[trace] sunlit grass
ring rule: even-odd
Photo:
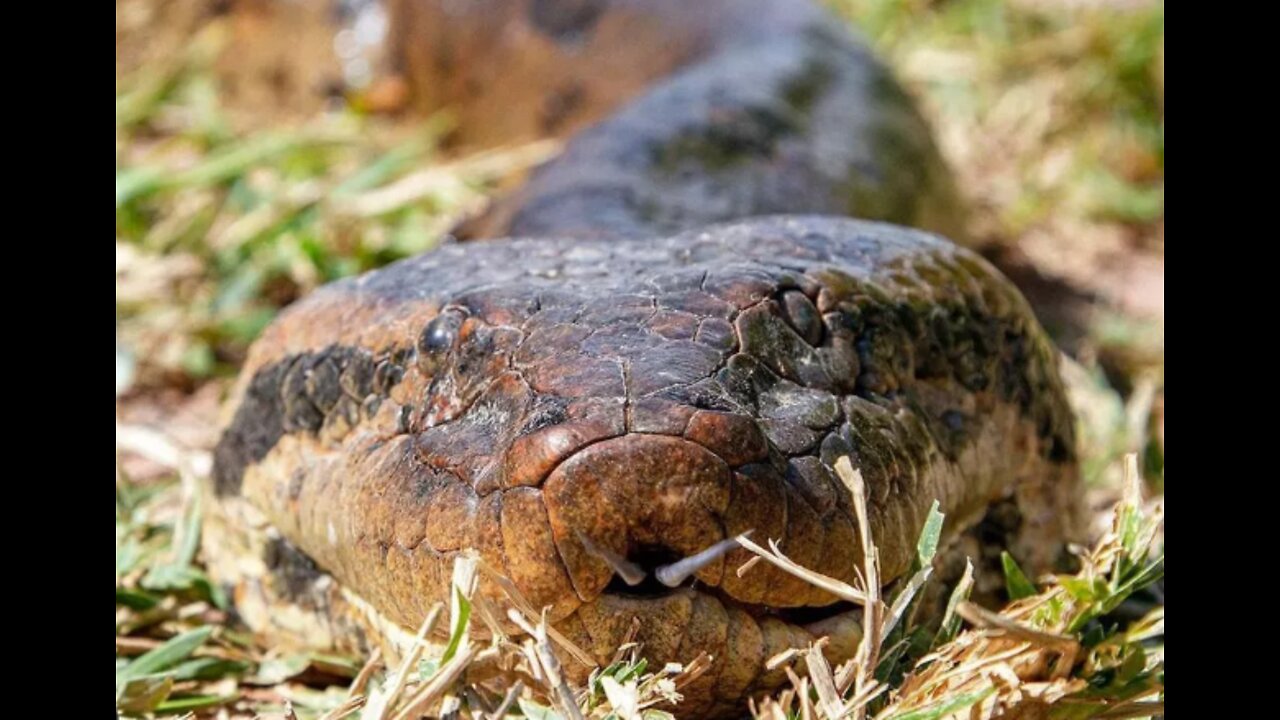
[[[118,81],[116,108],[116,244],[118,365],[123,363],[125,383],[191,382],[234,370],[247,345],[283,305],[320,284],[433,248],[461,214],[477,209],[496,182],[548,157],[555,147],[545,143],[499,150],[465,158],[440,159],[437,144],[450,122],[444,115],[410,127],[340,109],[311,119],[297,127],[260,129],[245,133],[233,132],[216,99],[209,68],[220,36],[213,25],[200,34],[178,59]]]

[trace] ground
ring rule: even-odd
[[[231,19],[197,13],[202,4],[146,0],[117,0],[116,127],[117,705],[125,709],[241,715],[277,711],[291,700],[299,717],[320,716],[342,700],[363,659],[281,655],[256,645],[229,623],[224,598],[204,580],[195,543],[200,517],[193,487],[215,438],[221,400],[248,344],[280,307],[321,283],[429,249],[453,223],[556,149],[546,142],[464,157],[450,157],[438,144],[449,120],[443,117],[409,126],[351,107],[318,114],[247,117],[224,104],[214,67]],[[920,102],[973,210],[967,230],[1020,285],[1069,358],[1066,373],[1081,419],[1082,452],[1101,531],[1122,488],[1122,455],[1136,452],[1150,497],[1163,496],[1164,302],[1163,3],[1113,0],[831,0],[832,7],[865,33]],[[191,647],[168,647],[148,674],[127,662],[176,635]],[[180,634],[194,627],[212,628],[210,638]]]

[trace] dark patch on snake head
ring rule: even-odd
[[[304,387],[307,395],[315,406],[324,414],[329,414],[337,404],[342,394],[339,382],[341,370],[333,361],[327,358],[321,358],[306,371],[304,378]]]
[[[785,82],[781,95],[787,104],[799,113],[806,114],[818,103],[836,78],[836,71],[830,62],[823,58],[811,57],[805,65],[804,70]]]
[[[371,355],[359,354],[352,357],[339,375],[339,384],[344,394],[358,403],[361,402],[373,392],[376,364]]]
[[[534,405],[526,417],[524,425],[521,429],[521,434],[527,434],[543,428],[565,422],[569,418],[566,411],[567,399],[550,395],[539,395]]]
[[[529,17],[534,27],[557,42],[563,44],[574,44],[581,43],[597,22],[605,8],[604,3],[599,0],[533,0],[529,9]]]
[[[379,395],[386,395],[403,378],[404,368],[393,360],[389,359],[378,363],[373,373],[373,388]]]
[[[283,411],[283,429],[288,432],[306,431],[313,432],[319,429],[323,423],[325,415],[316,405],[308,393],[307,382],[313,358],[309,356],[297,357],[293,362],[284,364],[284,373],[279,386],[280,403]]]
[[[316,607],[322,599],[315,589],[315,584],[323,575],[312,558],[284,538],[276,536],[268,541],[263,552],[263,560],[284,599],[308,607]]]
[[[259,369],[250,380],[234,416],[215,449],[213,473],[217,495],[238,494],[246,467],[263,459],[285,433],[329,434],[337,435],[356,426],[362,418],[371,416],[403,374],[404,354],[377,357],[362,348],[333,345],[315,351],[288,356]]]
[[[279,392],[294,363],[292,359],[288,362],[277,363],[261,370],[251,379],[233,420],[214,450],[213,476],[216,495],[221,496],[232,495],[239,492],[245,468],[265,456],[285,432],[284,406]]]

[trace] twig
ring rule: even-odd
[[[852,666],[852,683],[855,697],[869,692],[878,661],[883,630],[881,619],[883,606],[880,596],[880,579],[878,550],[871,537],[864,481],[860,472],[852,467],[847,456],[841,456],[834,465],[837,473],[851,492],[863,554],[864,576],[863,585],[865,596],[863,622],[863,633]],[[860,720],[866,716],[866,705],[861,705],[853,709],[852,717],[856,720]],[[849,678],[845,677],[838,687],[842,695],[847,691]]]
[[[774,540],[769,540],[770,550],[765,549],[751,541],[744,535],[738,535],[735,539],[743,547],[764,560],[795,576],[800,578],[847,601],[861,604],[866,601],[866,595],[848,584],[805,568],[791,560],[783,554]]]
[[[365,704],[367,698],[362,695],[353,695],[336,707],[333,708],[320,717],[319,720],[340,720]]]
[[[517,679],[508,690],[496,709],[488,715],[488,720],[503,720],[506,716],[507,712],[513,705],[524,689],[524,685],[522,681]]]
[[[368,703],[362,716],[371,720],[384,720],[395,700],[399,697],[408,681],[409,674],[413,671],[426,647],[426,638],[434,629],[443,611],[443,603],[437,602],[430,609],[415,638],[408,654],[393,673],[386,691],[377,695]]]
[[[362,695],[366,687],[374,672],[381,663],[382,657],[381,648],[375,648],[368,659],[354,679],[348,690],[348,699]]]
[[[544,616],[536,627],[530,625],[517,609],[512,608],[508,612],[508,617],[524,631],[531,638],[535,658],[545,683],[553,690],[556,703],[564,714],[571,720],[584,720],[573,692],[564,678],[559,661],[552,650],[548,641],[547,625]]]
[[[993,628],[1019,639],[1060,652],[1061,660],[1054,669],[1051,678],[1058,679],[1067,677],[1080,650],[1079,642],[1072,637],[1045,632],[1024,626],[1004,616],[985,609],[973,603],[967,601],[959,604],[957,614],[975,626]]]

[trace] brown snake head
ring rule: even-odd
[[[1030,566],[1043,569],[1068,535],[1075,479],[1072,420],[1056,371],[1056,356],[1020,295],[982,260],[931,235],[877,224],[815,216],[750,220],[652,241],[503,240],[448,247],[321,290],[287,311],[255,347],[239,388],[237,408],[216,454],[216,492],[248,497],[290,542],[392,621],[411,629],[447,591],[453,557],[474,550],[588,651],[606,659],[636,616],[646,623],[642,636],[655,660],[687,660],[702,649],[724,661],[695,695],[709,708],[771,683],[761,664],[772,652],[813,638],[805,628],[836,598],[767,564],[736,574],[750,555],[740,547],[716,554],[675,590],[654,580],[658,570],[749,530],[759,543],[773,538],[796,563],[850,582],[860,561],[850,493],[830,468],[846,455],[864,475],[886,582],[906,572],[928,507],[938,500],[952,538],[999,498],[1019,498]]]

